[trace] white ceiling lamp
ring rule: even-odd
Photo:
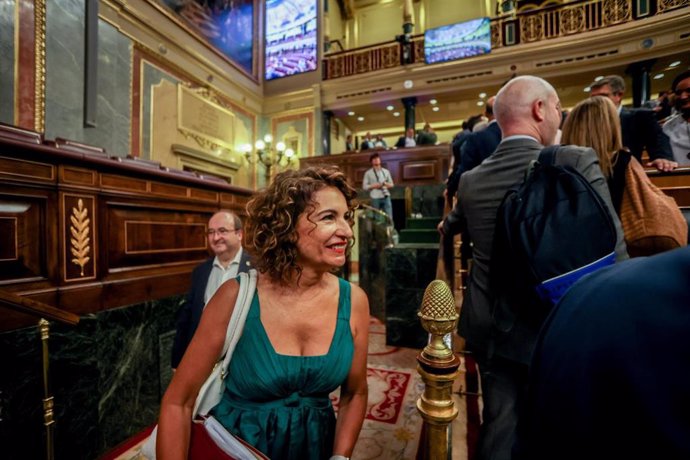
[[[682,63],[680,62],[682,61],[679,60],[675,61],[670,64],[669,63],[669,68],[672,68],[676,67]]]
[[[400,112],[396,112],[398,111],[394,112],[393,111],[393,116],[398,117],[400,116]]]
[[[653,78],[653,79],[657,80],[661,79],[666,75],[663,73],[658,73],[660,74],[656,74]]]
[[[486,94],[487,93],[483,92],[479,94],[479,97],[482,99],[486,98]]]
[[[478,106],[482,106],[484,105],[484,101],[478,101],[476,105]]]
[[[431,105],[435,105],[437,104],[437,100],[436,99],[432,99],[429,101]]]
[[[603,76],[598,76],[596,77],[595,77],[594,81],[597,82],[603,79],[605,77]]]
[[[587,88],[586,86],[583,90],[584,92],[589,93],[591,91],[591,87],[589,85]]]
[[[348,111],[348,116],[354,116],[355,114],[355,112],[354,111],[350,111],[349,113]]]
[[[388,105],[387,108],[388,111],[390,111],[394,110],[394,106],[390,105]]]
[[[435,112],[438,112],[440,110],[438,106],[436,106],[431,109]]]
[[[361,122],[364,121],[364,117],[362,116],[360,116],[356,119]]]

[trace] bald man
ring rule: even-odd
[[[439,231],[444,234],[457,234],[465,222],[473,247],[473,263],[461,312],[459,332],[466,340],[466,349],[472,352],[479,366],[482,387],[483,413],[478,450],[478,459],[509,460],[514,442],[519,407],[526,394],[528,367],[540,325],[518,314],[516,318],[492,318],[493,299],[489,284],[489,270],[497,210],[507,190],[522,180],[530,162],[537,159],[542,147],[553,144],[561,121],[561,108],[558,96],[553,87],[543,79],[532,76],[521,76],[510,81],[498,92],[494,105],[494,115],[502,133],[502,139],[495,152],[478,166],[462,175],[460,181],[457,205],[439,225]],[[619,259],[627,258],[620,223],[613,208],[605,179],[598,164],[597,155],[592,149],[572,146],[562,146],[557,152],[554,164],[576,168],[603,198],[615,222],[618,235],[616,252]],[[502,327],[500,331],[494,325],[499,321]]]
[[[248,254],[244,252],[241,246],[242,234],[242,223],[240,218],[232,212],[227,210],[217,211],[210,219],[206,233],[209,247],[214,255],[195,268],[192,274],[191,288],[186,297],[185,302],[177,313],[177,328],[172,350],[171,365],[173,369],[177,367],[198,326],[204,307],[222,283],[237,276],[240,272],[248,272],[251,266]]]

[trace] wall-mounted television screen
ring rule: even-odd
[[[427,64],[450,61],[488,53],[491,49],[491,40],[490,19],[486,17],[426,30],[425,33],[424,46],[425,60]]]
[[[265,79],[270,80],[316,70],[317,64],[317,0],[266,0],[266,27],[265,40],[266,44],[265,57]]]

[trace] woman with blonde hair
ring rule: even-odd
[[[280,173],[267,188],[256,193],[248,204],[242,245],[251,255],[259,273],[257,285],[242,334],[231,358],[222,399],[210,412],[227,430],[243,439],[273,460],[287,459],[342,460],[350,457],[363,422],[367,405],[366,369],[369,321],[368,299],[362,290],[332,273],[344,265],[351,242],[356,193],[339,169],[331,167],[314,167]],[[159,422],[157,444],[158,460],[187,457],[192,409],[199,389],[210,372],[221,350],[225,331],[240,287],[235,279],[223,284],[206,306],[198,328],[163,398]],[[337,421],[328,395],[339,386],[340,392]]]
[[[582,101],[575,106],[566,118],[562,130],[561,143],[589,147],[593,148],[597,154],[602,172],[606,178],[614,207],[618,214],[620,211],[620,206],[625,185],[625,172],[632,155],[628,150],[623,149],[620,119],[616,107],[609,98],[602,96],[593,96]]]

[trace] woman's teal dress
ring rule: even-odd
[[[253,299],[243,332],[231,360],[223,400],[213,409],[212,414],[230,431],[268,455],[272,460],[289,459],[328,459],[332,454],[336,418],[328,395],[345,380],[351,366],[354,348],[350,325],[350,283],[339,278],[339,296],[337,321],[334,335],[327,354],[318,356],[291,356],[278,354],[270,342],[260,319],[260,304],[256,292]]]

